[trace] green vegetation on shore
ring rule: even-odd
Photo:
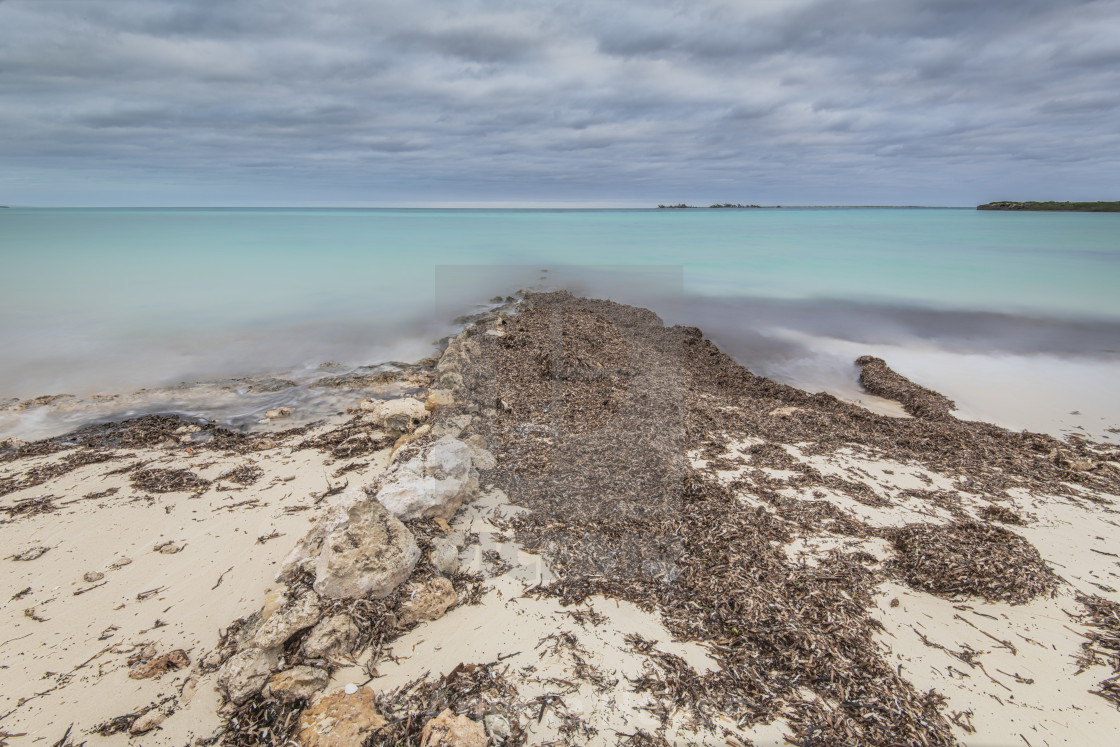
[[[755,204],[742,204],[722,203],[708,206],[709,209],[715,209],[728,208],[737,209],[762,208],[763,206]],[[682,203],[674,205],[657,204],[659,209],[701,209],[701,206],[694,206]],[[773,207],[782,207],[779,205]]]
[[[977,210],[1032,211],[1098,212],[1120,212],[1120,201],[1072,202],[1063,202],[1049,201],[1045,202],[1029,201],[1024,202],[998,201],[977,206]]]

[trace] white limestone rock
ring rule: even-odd
[[[445,437],[420,449],[412,458],[394,465],[386,474],[377,495],[377,501],[402,521],[420,518],[439,518],[450,520],[463,502],[473,500],[478,490],[477,476],[472,474],[471,450],[463,443],[452,438]]]
[[[358,489],[352,489],[343,494],[343,500],[302,539],[284,561],[277,580],[289,580],[303,571],[312,571],[316,577],[312,588],[322,598],[384,598],[409,577],[420,556],[420,550],[411,531],[379,503]]]

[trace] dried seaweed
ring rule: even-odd
[[[131,485],[138,490],[157,493],[178,492],[202,492],[212,483],[185,469],[142,469],[131,473]]]
[[[82,449],[61,459],[31,468],[19,479],[8,478],[0,481],[0,496],[39,485],[73,471],[84,466],[112,461],[122,458],[122,456],[114,452],[91,449]]]
[[[518,691],[506,676],[506,667],[499,662],[482,664],[461,663],[442,677],[416,680],[388,693],[377,694],[376,700],[379,712],[390,721],[367,741],[367,745],[419,746],[421,742],[420,735],[425,722],[449,708],[453,713],[478,721],[491,714],[501,714],[511,724],[511,736],[502,743],[514,747],[525,744],[525,736],[519,724]]]
[[[1097,690],[1089,691],[1106,699],[1120,709],[1120,603],[1115,602],[1095,595],[1078,595],[1078,601],[1088,610],[1082,621],[1092,627],[1087,641],[1082,644],[1082,652],[1079,673],[1091,665],[1103,663],[1111,667],[1112,675],[1101,681]]]
[[[954,402],[943,395],[916,384],[892,370],[882,359],[871,356],[862,356],[855,361],[861,368],[859,382],[869,393],[901,403],[906,411],[914,417],[932,419],[945,419],[956,406]]]
[[[221,474],[218,479],[242,485],[250,485],[254,483],[264,474],[264,470],[257,466],[252,464],[244,464],[226,471]]]
[[[1001,601],[1020,604],[1055,589],[1058,579],[1046,565],[1036,549],[1020,536],[1000,526],[975,522],[957,522],[944,526],[912,524],[885,532],[899,556],[887,564],[888,569],[896,573],[912,587],[944,596],[975,595],[991,601]]]
[[[358,414],[337,428],[303,441],[297,445],[299,449],[312,448],[329,454],[338,459],[348,459],[366,455],[390,446],[396,441],[396,436],[375,429]]]
[[[59,509],[53,502],[56,496],[50,495],[16,500],[12,505],[0,506],[0,512],[7,514],[9,521],[53,512]]]
[[[1006,507],[994,504],[990,504],[979,509],[978,514],[981,518],[990,521],[996,521],[1004,524],[1015,525],[1024,525],[1026,522],[1021,515]]]
[[[748,435],[764,421],[774,443],[794,443],[788,430],[806,429],[800,441],[818,444],[824,416],[783,420],[767,416],[777,406],[815,402],[811,396],[751,376],[704,340],[698,329],[664,328],[650,311],[576,298],[561,293],[528,296],[528,308],[503,327],[504,337],[474,334],[483,352],[462,368],[468,395],[478,408],[496,413],[479,427],[499,459],[495,479],[515,503],[531,510],[511,520],[519,544],[544,556],[561,579],[538,590],[571,605],[597,593],[627,599],[647,609],[657,609],[676,638],[706,641],[721,663],[719,672],[701,675],[666,654],[635,686],[653,695],[662,716],[681,706],[700,724],[711,726],[715,711],[730,715],[744,726],[773,719],[787,704],[796,703],[791,723],[799,739],[838,744],[954,744],[938,698],[916,692],[880,655],[872,637],[877,625],[868,613],[875,575],[859,557],[835,554],[811,569],[792,564],[780,548],[791,536],[782,514],[864,535],[868,528],[824,501],[788,501],[773,488],[763,497],[779,511],[746,508],[733,492],[696,472],[683,457],[690,449],[718,449],[736,434]],[[785,451],[771,447],[755,450],[759,465],[798,469]],[[836,480],[837,488],[874,502],[865,487]],[[830,479],[799,468],[803,481],[824,484]],[[804,687],[820,696],[810,701],[798,700]]]

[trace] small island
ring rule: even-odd
[[[747,209],[762,208],[763,206],[755,204],[721,203],[708,206],[709,209]],[[699,206],[694,206],[681,203],[680,204],[672,205],[659,204],[657,209],[703,209]]]
[[[997,201],[977,206],[977,210],[1031,211],[1074,212],[1120,212],[1120,201],[1072,202],[1063,202],[1049,201],[1045,202],[1029,201],[1024,202],[1004,201]]]

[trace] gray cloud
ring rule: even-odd
[[[527,3],[510,0],[412,1],[330,0],[312,5],[288,0],[117,0],[112,3],[0,0],[0,161],[10,167],[0,182],[0,202],[22,204],[122,202],[243,202],[246,195],[292,204],[324,199],[349,202],[505,201],[660,202],[668,200],[968,204],[995,198],[1106,198],[1117,191],[1120,0],[1070,1],[860,0],[654,1]]]

